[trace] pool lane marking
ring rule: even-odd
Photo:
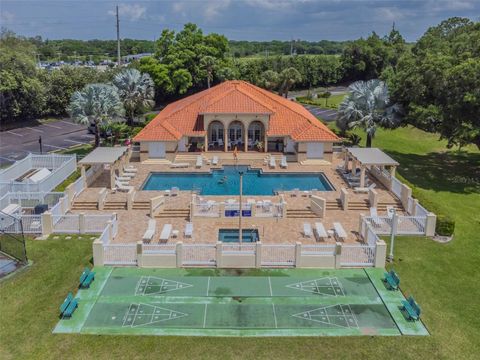
[[[275,308],[275,304],[273,302],[272,305],[274,318],[275,328],[279,327],[278,326],[277,323],[277,320]]]
[[[270,277],[268,277],[269,286],[270,292],[270,296],[273,297],[273,295],[271,283]]]
[[[208,298],[209,294],[210,279],[210,277],[209,275],[207,282],[207,288],[206,295]]]
[[[204,312],[203,327],[204,328],[206,327],[206,323],[207,309],[208,305],[206,302]]]

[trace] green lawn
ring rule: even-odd
[[[480,152],[470,147],[469,152],[445,151],[444,142],[438,142],[435,136],[409,127],[392,131],[379,131],[372,145],[384,148],[401,163],[399,174],[419,187],[418,191],[453,216],[457,222],[454,240],[448,244],[439,244],[431,240],[417,237],[397,238],[395,267],[401,278],[402,291],[415,295],[423,310],[423,319],[432,335],[427,337],[367,337],[311,338],[216,338],[95,336],[79,335],[52,335],[51,332],[57,322],[58,307],[68,291],[74,289],[81,271],[91,261],[91,241],[52,240],[28,242],[28,256],[34,263],[28,270],[0,283],[0,311],[1,317],[0,336],[0,358],[71,359],[87,358],[108,359],[114,358],[211,359],[283,359],[287,358],[306,359],[476,359],[480,350],[480,305],[480,291],[478,285],[478,266],[480,262],[480,246],[477,241],[480,230],[480,192],[479,188],[480,168]]]
[[[304,97],[297,97],[297,101],[304,104],[308,104],[318,106],[324,108],[328,108],[337,109],[339,104],[344,100],[345,94],[336,94],[338,95],[333,95],[326,100],[327,99],[321,98],[311,99],[307,99]]]

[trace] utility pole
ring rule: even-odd
[[[116,7],[116,23],[117,41],[117,62],[119,68],[121,65],[121,60],[120,41],[120,30],[119,17],[118,4]]]
[[[291,44],[290,49],[290,56],[294,55],[293,54],[293,38],[292,37],[291,42],[290,46]]]

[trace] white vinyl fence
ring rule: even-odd
[[[183,251],[182,258],[182,264],[185,266],[216,266],[216,244],[184,244],[182,250]]]
[[[426,216],[396,216],[397,223],[396,226],[396,235],[425,235],[426,227]],[[388,235],[392,233],[393,219],[387,216],[380,216],[376,217],[366,217],[364,218],[366,222],[376,234],[383,235]],[[362,224],[362,233],[364,233],[364,229]]]
[[[137,265],[137,248],[136,244],[109,244],[103,245],[104,255],[104,265],[115,265],[117,266],[122,265]]]
[[[357,244],[353,245],[342,245],[341,260],[341,267],[369,267],[374,266],[375,262],[375,253],[376,247],[365,244]]]
[[[295,250],[296,246],[293,244],[282,245],[272,244],[266,244],[262,246],[262,251],[261,266],[294,266],[296,257],[295,256]]]

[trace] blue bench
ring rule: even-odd
[[[402,300],[403,310],[405,310],[408,316],[408,319],[414,320],[414,321],[419,319],[421,313],[421,309],[412,296],[408,296],[410,297],[406,300]]]
[[[62,318],[67,317],[71,317],[73,313],[78,306],[78,300],[74,298],[72,293],[70,291],[67,296],[63,302],[60,307],[60,317]]]
[[[94,279],[95,275],[95,272],[91,271],[90,270],[90,269],[86,267],[82,273],[80,277],[79,286],[81,288],[89,288],[90,285]]]
[[[400,282],[400,279],[394,270],[393,269],[383,275],[385,276],[385,279],[384,279],[389,288],[393,290],[398,290]]]

